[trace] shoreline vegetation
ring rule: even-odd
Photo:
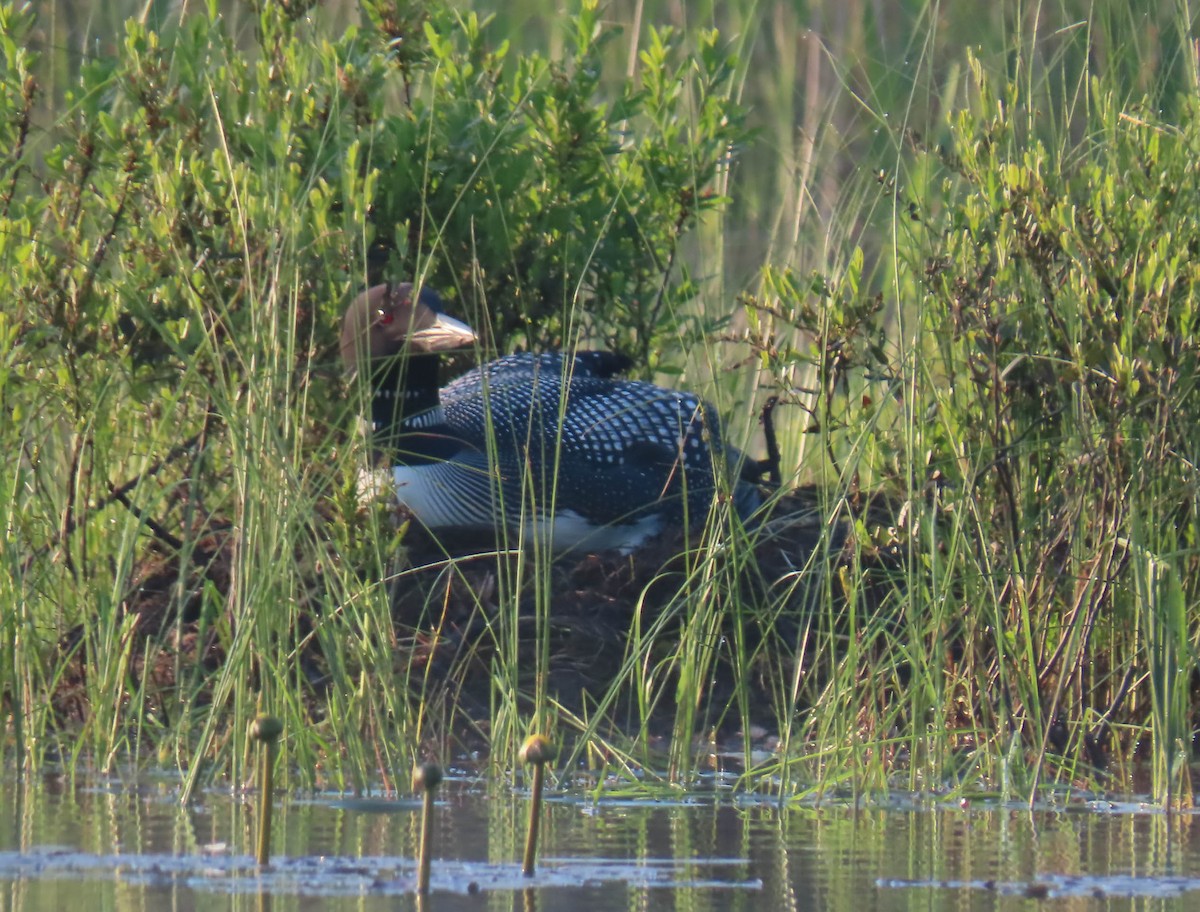
[[[248,776],[247,721],[267,711],[284,723],[283,785],[356,789],[404,781],[414,762],[480,750],[496,770],[511,770],[530,731],[552,735],[562,770],[586,764],[623,782],[687,787],[713,762],[743,774],[738,787],[792,797],[906,790],[1035,796],[1063,785],[1128,793],[1135,778],[1164,807],[1190,806],[1198,714],[1200,378],[1200,88],[1193,14],[1185,5],[1057,4],[906,4],[887,19],[873,3],[815,4],[806,22],[787,4],[728,4],[680,22],[677,7],[576,2],[565,12],[514,3],[495,17],[442,4],[265,2],[233,11],[144,7],[106,24],[80,17],[66,0],[34,6],[0,0],[0,407],[0,518],[6,527],[0,588],[0,753],[6,766],[114,769],[130,764],[179,768],[189,783]],[[459,366],[516,349],[610,347],[632,357],[634,375],[695,390],[717,404],[732,443],[763,456],[759,410],[773,396],[784,479],[760,525],[744,529],[720,497],[710,517],[633,555],[558,559],[513,540],[466,559],[357,493],[368,453],[356,426],[367,396],[336,367],[341,311],[362,286],[417,277],[487,337]]]

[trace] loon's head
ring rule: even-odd
[[[477,336],[469,326],[443,313],[441,298],[431,289],[423,286],[415,295],[412,283],[377,285],[359,294],[351,304],[344,317],[339,350],[347,370],[356,371],[364,354],[368,362],[398,354],[407,346],[411,353],[435,353],[469,346],[477,341]]]

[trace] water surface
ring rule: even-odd
[[[1176,910],[1200,908],[1200,850],[1194,814],[1165,815],[1141,804],[1063,796],[1061,806],[1036,810],[977,800],[966,804],[899,798],[884,807],[855,808],[843,803],[781,807],[770,801],[725,795],[659,800],[587,800],[578,796],[560,797],[546,805],[539,870],[531,881],[519,873],[528,800],[521,791],[486,789],[474,782],[449,782],[438,801],[433,892],[420,908],[431,910],[529,909],[549,910],[938,910],[1035,908],[1048,901],[1057,909]],[[208,791],[189,807],[179,807],[177,782],[140,780],[75,783],[51,776],[33,781],[0,780],[0,911],[25,912],[66,909],[148,909],[401,910],[418,908],[412,885],[420,817],[418,803],[403,796],[360,799],[332,796],[280,797],[277,803],[273,864],[259,871],[249,855],[254,823],[252,798]]]

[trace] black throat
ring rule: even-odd
[[[436,354],[415,354],[405,358],[393,358],[377,363],[372,381],[372,442],[375,450],[392,464],[417,465],[446,460],[468,445],[445,423],[440,410],[439,382],[440,356]]]

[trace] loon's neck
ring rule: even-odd
[[[405,422],[415,416],[438,407],[440,401],[438,384],[440,357],[436,354],[416,354],[409,357],[389,359],[378,366],[372,377],[372,429],[378,444],[386,444],[389,437],[401,429]]]
[[[390,359],[373,379],[372,412],[372,437],[375,448],[383,452],[393,464],[418,465],[446,460],[459,452],[467,445],[445,422],[440,403],[439,386],[440,355],[434,354],[415,354],[407,358]]]

